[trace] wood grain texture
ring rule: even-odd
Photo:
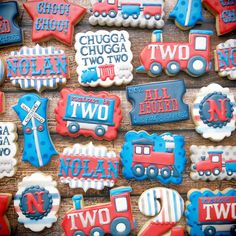
[[[59,153],[66,147],[71,146],[76,143],[81,143],[85,144],[92,141],[96,144],[106,145],[110,149],[114,150],[118,155],[122,147],[125,133],[129,130],[134,129],[138,131],[143,129],[147,131],[161,133],[169,131],[181,135],[185,135],[187,156],[189,159],[189,149],[192,144],[203,145],[217,145],[219,144],[204,139],[194,131],[194,125],[191,119],[187,121],[160,125],[131,127],[128,114],[131,106],[126,99],[125,86],[117,87],[114,86],[105,90],[120,96],[122,103],[122,112],[124,115],[118,138],[112,142],[98,141],[88,138],[81,137],[74,139],[67,137],[62,137],[56,133],[55,128],[56,123],[55,118],[54,111],[60,96],[58,91],[44,91],[41,96],[49,98],[48,119],[49,129],[51,133],[52,139]],[[17,123],[19,136],[18,170],[15,176],[11,178],[5,178],[0,180],[0,192],[9,192],[14,195],[17,190],[17,184],[21,181],[24,176],[29,175],[38,170],[27,163],[23,163],[21,159],[23,144],[23,138],[21,125],[15,113],[11,108],[25,92],[13,87],[9,81],[5,81],[1,89],[6,94],[6,113],[0,116],[0,121],[13,121]],[[184,100],[191,106],[199,89],[213,82],[220,84],[225,87],[230,87],[232,92],[236,95],[236,82],[224,78],[220,78],[213,70],[200,78],[193,78],[182,72],[173,78],[169,77],[163,73],[161,77],[155,78],[151,78],[146,75],[134,74],[134,79],[132,85],[158,81],[164,81],[170,79],[184,79],[187,89]],[[116,186],[129,185],[133,188],[132,197],[133,214],[137,222],[137,231],[133,233],[135,235],[147,219],[139,212],[137,202],[140,195],[143,191],[151,187],[162,186],[159,182],[142,181],[142,183],[135,181],[128,181],[122,178],[122,171],[120,167],[120,178]],[[200,188],[207,187],[213,189],[231,187],[236,188],[235,180],[229,181],[219,181],[207,182],[201,181],[195,182],[189,178],[190,168],[190,162],[188,158],[188,162],[184,177],[184,181],[180,186],[168,185],[168,187],[175,189],[182,195],[185,201],[187,192],[192,188]],[[84,193],[82,189],[71,189],[66,185],[58,183],[58,188],[62,197],[62,202],[59,213],[59,221],[55,223],[51,229],[46,229],[39,235],[51,235],[55,236],[64,234],[60,226],[64,214],[72,207],[71,197],[75,194]],[[188,41],[188,31],[182,31],[177,28],[172,21],[168,20],[168,16],[177,0],[168,0],[165,4],[166,19],[163,35],[165,41]],[[134,67],[139,66],[139,54],[142,49],[150,40],[152,31],[139,29],[126,28],[130,35],[134,57],[133,63]],[[67,83],[67,87],[72,88],[78,88],[76,69],[77,65],[74,59],[75,51],[73,47],[68,47],[55,40],[52,40],[39,44],[45,47],[51,45],[64,50],[69,58],[69,64],[71,77]],[[203,10],[204,24],[196,26],[195,29],[209,29],[214,31],[212,39],[211,52],[213,61],[213,51],[218,44],[231,38],[235,38],[235,31],[222,37],[217,37],[215,32],[215,22],[214,17],[208,12]],[[19,0],[21,25],[23,29],[25,38],[24,45],[30,47],[36,44],[31,41],[31,33],[32,21],[22,7],[22,0]],[[25,236],[38,235],[25,228],[17,222],[17,216],[13,207],[12,201],[7,214],[10,221],[13,235]],[[85,195],[85,204],[88,205],[109,201],[109,189],[105,188],[103,191],[88,190]],[[91,27],[88,22],[89,14],[76,26],[75,33],[79,32],[94,31],[101,29],[112,30],[108,27]],[[45,173],[52,175],[55,180],[57,180],[58,156],[55,156],[47,167],[39,169]],[[220,145],[236,145],[236,131],[232,136],[223,140]],[[11,51],[15,50],[19,50],[20,47],[9,47],[11,48],[0,49],[0,58],[6,58]],[[89,8],[90,5],[89,0],[74,0],[70,2],[75,2]],[[104,90],[103,88],[99,87],[95,89],[86,88],[87,91],[93,90],[100,91]],[[183,217],[180,223],[185,227],[185,221]]]

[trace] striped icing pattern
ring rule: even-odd
[[[57,213],[59,209],[60,203],[60,194],[56,187],[56,182],[52,180],[52,176],[47,176],[40,172],[36,172],[30,176],[25,176],[27,177],[23,178],[23,181],[18,184],[18,190],[14,198],[14,208],[18,215],[18,219],[19,223],[24,224],[25,227],[30,229],[35,232],[39,232],[43,230],[45,227],[49,228],[53,225],[51,224],[57,221]],[[48,215],[39,220],[34,220],[27,217],[23,214],[20,208],[20,200],[25,189],[32,186],[36,186],[34,185],[39,185],[39,186],[44,188],[49,191],[49,193],[52,197],[53,202],[52,207],[52,208],[48,214]]]
[[[159,187],[155,188],[154,188],[147,190],[140,196],[138,204],[139,204],[139,208],[142,213],[143,214],[147,216],[157,216],[153,218],[153,222],[164,223],[174,223],[178,222],[181,218],[184,211],[184,202],[182,198],[177,191],[170,189]]]

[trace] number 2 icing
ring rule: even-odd
[[[55,148],[51,140],[47,125],[47,113],[46,115],[48,100],[47,98],[41,98],[35,94],[28,94],[21,97],[18,102],[13,108],[21,121],[24,135],[24,149],[22,157],[22,160],[30,162],[33,166],[37,167],[41,167],[47,165],[50,161],[53,156],[57,155]]]

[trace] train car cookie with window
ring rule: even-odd
[[[183,136],[174,135],[167,133],[160,135],[154,134],[150,135],[144,131],[137,132],[133,131],[128,131],[125,136],[125,142],[123,146],[120,154],[123,167],[122,173],[125,178],[130,179],[143,180],[148,179],[153,180],[157,180],[164,184],[180,184],[183,179],[182,175],[184,171],[187,159],[186,158],[184,147],[185,142]]]
[[[92,206],[84,207],[83,196],[81,195],[76,195],[72,198],[74,203],[74,209],[69,210],[64,217],[62,223],[62,227],[64,230],[66,236],[83,236],[88,235],[92,236],[103,235],[109,233],[114,236],[128,236],[130,232],[136,228],[136,223],[132,215],[132,211],[130,193],[133,189],[130,187],[121,187],[110,190],[110,202]]]
[[[220,180],[227,179],[227,180],[236,179],[236,146],[215,146],[217,147],[209,146],[199,146],[193,145],[190,147],[191,155],[190,157],[192,162],[191,169],[190,177],[194,180],[216,180],[216,179]]]
[[[218,236],[216,235],[232,236],[236,235],[236,189],[228,188],[222,191],[218,190],[212,191],[209,189],[203,188],[205,189],[193,189],[189,191],[187,195],[188,199],[186,203],[186,210],[185,214],[188,227],[187,229],[190,236],[195,236],[193,235],[202,236]]]
[[[56,129],[58,133],[64,136],[77,137],[80,135],[91,136],[99,140],[105,139],[110,141],[117,137],[118,129],[122,120],[122,116],[120,106],[120,99],[118,96],[110,94],[106,92],[92,93],[94,92],[86,92],[80,89],[73,90],[71,89],[63,89],[60,94],[61,94],[61,99],[59,100],[57,108],[55,109],[57,124]]]
[[[94,25],[98,25],[105,26],[103,25],[111,26],[115,26],[119,27],[121,26],[128,27],[153,28],[162,28],[164,25],[164,1],[162,0],[91,0],[92,10],[91,8],[92,15],[89,19],[90,24]]]
[[[162,34],[162,30],[154,30],[152,37],[152,42],[146,46],[145,46],[140,55],[141,66],[137,67],[136,71],[140,73],[147,73],[151,76],[155,77],[161,75],[163,70],[170,76],[174,76],[180,72],[181,70],[186,71],[190,75],[194,77],[198,77],[211,70],[212,65],[210,59],[210,40],[213,33],[212,31],[204,30],[191,30],[189,34],[189,42],[184,43],[182,42],[163,42]]]

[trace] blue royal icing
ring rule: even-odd
[[[35,94],[28,94],[23,96],[19,99],[18,104],[13,107],[19,118],[21,120],[24,134],[24,149],[22,157],[22,160],[30,162],[33,166],[37,167],[41,167],[47,165],[50,161],[52,156],[57,155],[57,152],[52,142],[48,131],[47,122],[47,115],[46,115],[48,99],[46,98],[41,98]]]
[[[155,134],[151,134],[151,135],[144,131],[137,132],[133,131],[128,131],[125,136],[125,142],[123,146],[120,154],[123,167],[122,172],[124,177],[128,179],[133,179],[141,181],[146,179],[157,180],[164,184],[181,184],[183,179],[182,175],[185,168],[186,162],[186,154],[184,148],[185,142],[183,136],[175,135],[170,134],[172,133],[167,133],[160,135]],[[135,165],[138,165],[142,169],[144,165],[147,171],[143,170],[143,173],[139,173],[134,169]],[[146,162],[144,159],[145,156],[138,153],[144,153],[144,147],[147,147],[146,151],[148,157]],[[161,156],[161,164],[158,160],[158,152]],[[165,156],[165,161],[163,161],[163,156]],[[153,166],[157,167],[156,170]],[[149,174],[149,169],[151,174]],[[136,155],[133,153],[136,152]],[[151,161],[152,156],[153,160]]]

